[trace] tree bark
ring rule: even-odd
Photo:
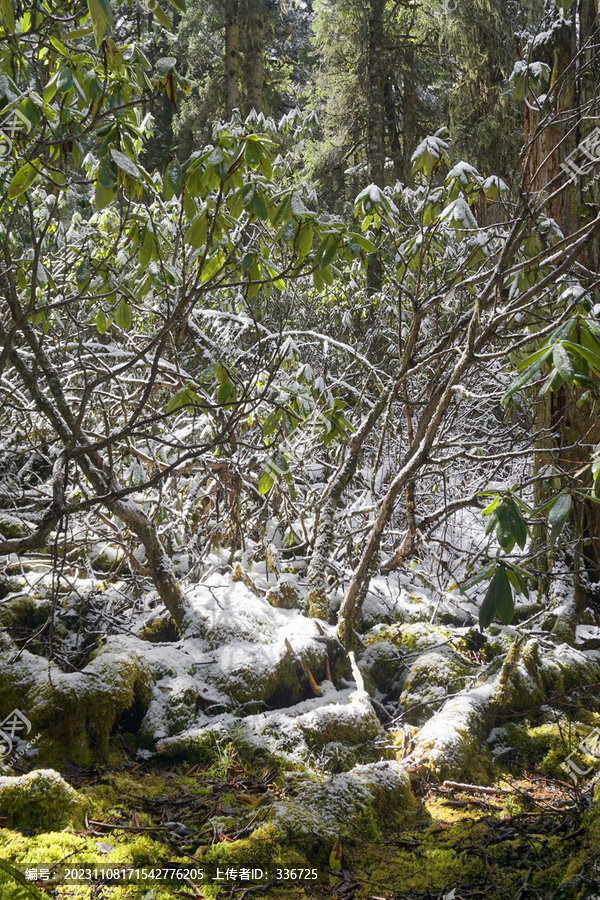
[[[405,185],[412,187],[413,182],[411,156],[416,148],[416,98],[415,75],[415,59],[414,46],[409,42],[405,47],[404,60],[403,125],[403,180]]]
[[[225,73],[226,85],[225,114],[226,118],[230,118],[234,109],[239,108],[239,89],[238,85],[239,67],[239,0],[226,0],[225,49]]]
[[[450,376],[448,382],[441,393],[435,393],[422,417],[422,427],[417,429],[413,443],[409,446],[400,470],[393,480],[383,500],[359,563],[354,573],[340,610],[338,622],[338,636],[347,649],[352,649],[354,640],[354,622],[358,614],[364,593],[364,589],[371,573],[375,556],[379,549],[381,537],[394,508],[396,500],[401,491],[405,490],[425,461],[434,441],[444,416],[454,397],[454,388],[470,365],[474,350],[476,334],[479,325],[480,309],[479,301],[477,300],[468,326],[464,349]]]
[[[571,24],[553,29],[552,118],[549,123],[539,120],[540,115],[534,104],[526,102],[524,127],[526,152],[524,168],[525,188],[538,194],[550,193],[543,212],[553,218],[566,237],[580,228],[580,214],[586,197],[597,205],[600,200],[600,184],[578,176],[576,169],[588,162],[583,153],[577,154],[577,147],[596,127],[599,110],[597,64],[598,42],[598,16],[596,0],[582,0],[579,6],[579,29],[576,20],[576,4],[570,9]],[[568,474],[584,465],[589,458],[589,448],[600,441],[600,426],[588,402],[578,409],[583,389],[561,390],[545,396],[536,409],[535,423],[537,436],[534,475],[538,475],[559,456],[558,466]],[[600,580],[600,510],[597,503],[586,503],[575,527],[578,531],[574,559],[574,578],[578,586],[583,553],[588,571],[593,580]],[[594,233],[580,255],[582,260],[592,271],[597,271],[600,258],[598,234]],[[551,570],[552,560],[546,550],[546,528],[539,524],[533,538],[540,549],[539,566],[545,573]],[[582,590],[577,590],[577,601],[567,619],[573,640],[575,619],[586,603]],[[535,485],[535,505],[540,506],[550,495],[540,476]],[[586,546],[579,527],[584,527]],[[575,150],[572,166],[568,159]],[[573,181],[564,187],[573,173]],[[543,578],[542,584],[547,585],[549,579]]]
[[[383,16],[385,0],[371,0],[369,11],[368,101],[368,133],[367,137],[368,157],[368,173],[370,182],[383,188],[385,181],[384,164],[385,160],[384,151],[384,101],[385,69],[383,41]]]
[[[335,512],[343,491],[350,483],[356,471],[362,446],[387,405],[389,394],[384,392],[363,423],[361,427],[352,438],[349,444],[346,458],[342,466],[334,475],[326,489],[320,512],[314,548],[307,572],[309,607],[309,616],[328,620],[328,606],[326,576],[327,564],[332,552],[335,533]]]
[[[146,551],[151,577],[161,600],[172,616],[181,633],[189,622],[187,602],[173,571],[171,563],[163,548],[154,524],[140,507],[130,499],[121,499],[116,496],[122,489],[117,479],[106,464],[98,451],[89,449],[89,442],[86,436],[77,426],[61,386],[59,376],[29,325],[25,325],[22,332],[34,354],[37,365],[43,374],[54,402],[41,390],[38,377],[32,372],[16,349],[11,350],[10,357],[38,410],[49,421],[55,432],[64,444],[67,458],[75,459],[98,497],[98,502],[123,521],[142,543]]]
[[[383,55],[383,14],[386,0],[371,0],[369,9],[368,98],[367,162],[369,182],[383,188],[385,182],[385,159],[384,136],[385,102],[385,65]],[[367,293],[371,294],[380,292],[382,284],[382,269],[380,260],[375,254],[368,259],[367,272]]]
[[[247,114],[253,110],[261,113],[263,104],[264,69],[263,54],[264,8],[264,0],[247,0],[247,38],[246,61],[246,108]]]

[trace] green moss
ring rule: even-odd
[[[506,737],[501,742],[518,749],[522,761],[528,764],[535,764],[543,774],[565,780],[565,772],[561,765],[572,751],[576,749],[580,741],[589,732],[589,726],[571,723],[560,726],[556,724],[545,724],[537,726],[529,726],[525,724],[508,723],[505,727]],[[581,755],[582,761],[587,758]],[[590,765],[588,760],[586,767]]]
[[[434,714],[436,707],[428,707],[428,704],[465,687],[467,677],[471,674],[471,670],[459,656],[443,647],[440,650],[422,653],[411,666],[402,683],[402,688],[399,700],[399,709],[409,715],[408,721],[418,723]]]
[[[174,642],[180,639],[179,633],[175,622],[170,615],[161,615],[145,625],[139,632],[139,637],[143,640],[152,643]]]
[[[266,595],[266,599],[273,607],[285,609],[303,609],[306,605],[300,596],[299,592],[295,586],[287,581],[281,580],[275,586],[270,588]]]
[[[0,816],[9,827],[37,831],[49,831],[58,830],[72,825],[76,827],[82,827],[85,809],[89,804],[66,783],[57,772],[47,769],[34,771],[24,776],[0,778]]]
[[[13,663],[7,650],[13,646],[5,643],[0,661],[0,715],[5,716],[15,708],[25,711],[33,726],[32,731],[39,735],[38,763],[60,766],[66,759],[84,766],[95,760],[107,761],[109,757],[109,737],[120,717],[127,713],[140,720],[151,699],[151,676],[141,653],[100,653],[83,674],[62,672],[51,664],[40,666],[39,659],[25,652]]]
[[[10,631],[15,628],[33,631],[45,624],[53,606],[49,597],[35,597],[27,586],[26,586],[18,588],[27,592],[22,595],[13,597],[0,606],[0,625]]]
[[[378,627],[366,637],[365,643],[369,645],[373,643],[384,641],[390,641],[400,650],[406,654],[417,652],[422,652],[437,645],[445,644],[450,636],[450,630],[420,621],[419,622],[396,624],[386,627]]]

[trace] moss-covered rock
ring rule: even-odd
[[[403,656],[396,645],[392,641],[383,640],[369,644],[358,661],[359,668],[368,687],[370,682],[378,690],[384,693],[388,692],[392,683],[406,667]]]
[[[357,833],[375,840],[379,839],[385,830],[399,825],[408,826],[414,817],[416,806],[408,776],[399,763],[394,761],[382,761],[377,763],[356,766],[348,772],[342,773],[324,781],[305,781],[300,785],[294,798],[274,803],[269,820],[278,827],[287,831],[294,842],[302,846],[302,836],[313,844],[315,835],[332,843],[338,834],[343,837]],[[328,857],[331,845],[322,845]],[[319,861],[326,864],[327,858]]]
[[[25,629],[30,632],[41,627],[46,621],[52,609],[52,601],[44,592],[42,596],[35,596],[28,585],[14,578],[18,585],[13,587],[12,595],[0,607],[0,625],[11,633],[18,629]]]
[[[404,712],[407,721],[416,723],[425,721],[434,713],[436,706],[429,707],[429,704],[464,688],[466,680],[471,673],[471,669],[462,657],[449,648],[443,647],[423,653],[413,662],[403,679],[399,701],[399,711]]]
[[[40,769],[19,777],[0,777],[0,818],[4,820],[4,825],[11,828],[36,831],[51,831],[63,829],[69,826],[79,827],[83,825],[84,813],[88,804],[57,772],[51,769]]]
[[[16,655],[14,646],[5,635],[0,643],[0,720],[17,708],[31,721],[34,732],[39,733],[39,760],[56,764],[69,760],[81,765],[107,759],[111,732],[121,717],[130,715],[130,731],[138,727],[151,700],[151,679],[149,669],[141,652],[127,652],[120,649],[118,638],[111,638],[82,673],[64,673],[53,664],[25,650]]]
[[[448,629],[422,621],[407,623],[386,626],[375,626],[366,637],[366,643],[369,645],[383,641],[388,641],[405,654],[422,652],[447,643],[452,633]]]
[[[8,512],[0,511],[0,539],[5,540],[26,537],[30,535],[35,529],[35,525],[19,517],[12,515]]]
[[[378,749],[377,742],[382,743],[386,735],[365,693],[352,695],[349,691],[337,693],[330,684],[328,694],[323,698],[314,698],[284,709],[248,716],[241,719],[228,716],[207,727],[193,728],[161,741],[157,746],[158,751],[164,755],[204,761],[216,742],[231,743],[249,753],[258,753],[273,760],[284,760],[294,764],[311,763],[324,770],[352,768],[358,761],[381,759],[382,751]]]
[[[163,612],[146,622],[139,633],[139,637],[143,640],[152,643],[174,642],[180,639],[180,635],[178,631],[177,626],[169,612]]]
[[[272,586],[267,592],[266,597],[267,600],[274,608],[307,610],[307,601],[301,597],[300,593],[297,587],[297,579],[291,576],[282,575],[279,579],[276,585]]]
[[[563,716],[562,720],[535,725],[525,722],[518,723],[510,722],[494,733],[495,748],[515,748],[519,756],[515,761],[518,766],[534,766],[545,775],[565,780],[572,770],[563,767],[566,758],[574,752],[572,759],[574,765],[581,772],[588,770],[592,772],[598,762],[597,758],[587,756],[578,746],[590,731],[589,725],[566,720]]]

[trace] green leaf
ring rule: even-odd
[[[147,227],[139,253],[139,262],[142,268],[145,269],[156,252],[156,242],[153,233]]]
[[[306,256],[312,246],[313,234],[312,226],[305,224],[299,228],[295,241],[295,248],[298,254],[298,256],[302,258]]]
[[[531,381],[533,377],[550,358],[553,353],[553,347],[549,347],[542,352],[534,353],[535,359],[509,387],[504,396],[502,402],[505,403],[513,394]]]
[[[495,510],[491,515],[490,519],[486,525],[484,530],[487,537],[494,529],[498,523],[498,516]]]
[[[548,520],[551,530],[549,540],[551,546],[554,546],[556,539],[560,534],[569,517],[572,507],[572,498],[570,493],[565,493],[558,496],[551,508],[548,515]]]
[[[90,262],[89,258],[85,258],[78,267],[75,274],[77,286],[80,290],[88,283],[90,276]]]
[[[190,383],[188,383],[170,399],[166,407],[166,413],[169,414],[182,407],[188,406],[194,402],[195,395],[193,391]]]
[[[177,159],[173,159],[167,167],[163,184],[163,192],[165,201],[170,200],[174,195],[178,195],[181,190],[183,178],[183,170]]]
[[[524,93],[525,75],[524,71],[518,71],[512,73],[511,79],[513,86],[514,98],[518,101],[524,101]]]
[[[520,373],[534,363],[543,356],[549,356],[553,348],[545,345],[544,346],[522,360],[517,366],[517,372]]]
[[[248,141],[246,145],[245,152],[245,160],[249,167],[253,169],[257,169],[260,165],[260,157],[259,153],[257,149],[252,141]]]
[[[6,885],[7,877],[13,882],[10,886],[10,894],[11,900],[46,900],[48,894],[40,891],[27,881],[23,874],[4,860],[0,860],[0,872],[4,873],[0,880],[1,884]]]
[[[207,282],[222,266],[225,259],[224,254],[220,251],[213,254],[206,262],[200,275],[201,284]]]
[[[519,509],[511,497],[505,497],[502,502],[497,508],[498,522],[498,530],[502,532],[504,539],[508,545],[512,541],[516,541],[520,548],[524,550],[528,535],[527,527]],[[499,542],[504,549],[506,549],[499,535],[498,536]]]
[[[1,0],[0,9],[1,9],[2,17],[5,23],[7,31],[12,34],[15,30],[15,23],[14,10],[12,0]]]
[[[576,344],[569,341],[564,341],[562,345],[585,359],[598,375],[600,375],[600,356],[592,350],[580,344]]]
[[[482,581],[488,578],[494,570],[496,566],[496,562],[491,562],[486,565],[478,572],[472,576],[460,585],[460,591],[463,592],[471,588]]]
[[[497,616],[503,624],[508,625],[512,620],[514,613],[514,603],[512,593],[512,589],[504,566],[500,566],[495,577],[495,607]]]
[[[225,405],[228,399],[234,391],[234,385],[229,381],[228,381],[220,385],[217,395],[217,402],[221,405]]]
[[[136,180],[141,181],[142,177],[138,167],[130,157],[118,150],[111,148],[110,153],[112,158],[118,167]]]
[[[106,188],[97,180],[95,188],[95,204],[98,210],[101,210],[107,207],[114,199],[117,192],[116,188]]]
[[[496,612],[496,584],[498,573],[496,572],[489,583],[486,594],[479,611],[479,623],[482,630],[486,628],[491,624]]]
[[[39,174],[38,170],[30,163],[25,163],[16,173],[11,180],[8,189],[8,199],[15,199],[24,193],[30,188],[37,178]]]
[[[359,247],[367,252],[375,252],[376,248],[374,244],[369,240],[362,235],[354,232],[351,232],[352,241],[356,242],[359,246]]]
[[[100,308],[97,313],[95,319],[96,326],[98,331],[101,335],[105,334],[107,327],[107,320],[104,312],[102,308]]]
[[[259,482],[259,494],[264,495],[268,493],[274,483],[274,478],[270,471],[265,471],[261,476]]]
[[[89,12],[92,23],[96,45],[99,47],[106,31],[111,32],[114,21],[112,10],[108,0],[87,0]]]
[[[67,66],[63,66],[59,72],[56,84],[57,90],[64,95],[68,93],[74,86],[72,70]]]
[[[187,8],[185,0],[170,0],[172,6],[182,12],[186,12]]]
[[[216,366],[215,371],[215,375],[221,386],[222,385],[226,385],[230,380],[228,371],[220,360]]]
[[[192,246],[193,249],[197,249],[205,243],[207,235],[207,216],[205,211],[194,218],[185,232],[184,241]]]
[[[341,835],[338,835],[337,839],[331,852],[329,860],[329,867],[334,872],[340,872],[342,867],[342,848]]]
[[[64,34],[64,40],[66,41],[77,40],[86,37],[93,32],[93,28],[89,27],[83,27],[75,29]]]
[[[164,28],[171,32],[173,27],[169,19],[163,10],[157,2],[153,2],[152,9],[152,13]]]
[[[553,364],[565,381],[571,383],[574,376],[574,370],[573,363],[562,343],[558,343],[554,346],[553,353]]]
[[[506,552],[510,552],[514,546],[516,540],[516,536],[513,532],[513,522],[506,499],[504,499],[499,505],[495,511],[497,516],[498,522],[496,533],[497,538],[500,545]]]
[[[175,57],[170,56],[168,57],[163,57],[157,60],[156,65],[156,70],[159,76],[164,76],[170,71],[174,70],[176,65],[177,61]]]
[[[506,572],[510,582],[517,594],[523,594],[527,599],[529,596],[529,590],[526,582],[519,572],[519,571],[512,567],[511,563],[506,563]]]
[[[130,330],[132,323],[132,316],[131,309],[124,296],[120,302],[115,314],[115,321],[118,326],[126,331]]]
[[[252,198],[252,211],[259,219],[265,221],[268,217],[268,210],[264,199],[258,191],[255,191]]]
[[[492,501],[482,512],[482,516],[486,516],[491,515],[498,505],[500,501],[500,496],[496,496]]]

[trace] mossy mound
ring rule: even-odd
[[[231,743],[247,755],[258,754],[275,762],[284,761],[288,764],[308,764],[327,771],[352,768],[358,762],[372,761],[388,754],[378,749],[378,743],[383,743],[386,735],[366,695],[353,694],[348,691],[336,692],[331,684],[323,683],[321,687],[325,693],[324,697],[303,701],[294,706],[266,713],[246,716],[242,719],[226,715],[210,726],[191,729],[159,743],[156,747],[162,756],[203,761],[211,754],[216,743]]]
[[[306,838],[312,848],[315,835],[328,842],[335,841],[337,835],[346,836],[359,834],[374,840],[380,839],[384,830],[402,825],[407,826],[414,818],[416,806],[408,775],[397,761],[381,761],[377,763],[356,766],[348,772],[338,774],[325,781],[304,781],[299,785],[295,798],[274,803],[270,819],[271,823],[288,832],[292,841],[300,846],[306,845]],[[327,858],[318,861],[326,865]],[[329,844],[323,844],[326,848],[329,855]]]
[[[405,720],[412,724],[422,723],[432,715],[437,706],[429,704],[442,699],[448,694],[455,693],[464,688],[471,671],[470,667],[462,657],[449,648],[443,647],[421,654],[412,664],[402,680],[399,702],[399,711],[405,713]]]
[[[372,686],[377,690],[386,693],[390,690],[390,687],[406,667],[404,659],[397,646],[391,640],[383,640],[369,644],[358,661],[359,668],[367,686]]]
[[[4,636],[0,651],[0,717],[4,718],[16,708],[25,714],[32,724],[32,733],[39,733],[38,760],[42,762],[61,763],[68,761],[83,765],[108,758],[110,734],[121,716],[129,713],[139,723],[151,699],[150,674],[142,653],[120,652],[118,638],[111,638],[82,673],[65,673],[52,663],[25,650],[17,656],[14,645]]]
[[[514,767],[534,767],[544,775],[567,781],[574,771],[591,773],[597,765],[597,758],[586,753],[584,741],[590,732],[590,724],[568,720],[563,715],[556,721],[535,725],[525,722],[519,723],[509,722],[503,728],[495,730],[493,744],[496,752],[513,747],[517,755],[510,758]],[[565,760],[569,756],[573,767],[565,766]]]
[[[59,830],[70,826],[81,827],[83,823],[84,813],[89,804],[53,769],[39,769],[19,777],[0,777],[0,817],[6,827],[37,832]]]
[[[20,517],[15,516],[5,511],[0,511],[0,539],[5,540],[27,537],[35,530],[35,524],[28,521]]]
[[[424,652],[438,646],[446,645],[452,633],[447,628],[433,625],[428,622],[417,621],[409,623],[396,624],[388,626],[376,626],[364,637],[367,645],[383,641],[389,641],[396,647],[405,654]]]
[[[296,609],[305,611],[307,607],[307,601],[300,594],[297,587],[297,578],[284,575],[282,575],[276,584],[267,591],[266,599],[273,607],[283,609]]]
[[[11,634],[20,629],[24,629],[29,632],[39,628],[44,625],[52,609],[52,601],[44,592],[39,597],[32,593],[31,588],[23,579],[12,579],[10,594],[0,608],[0,625]]]

